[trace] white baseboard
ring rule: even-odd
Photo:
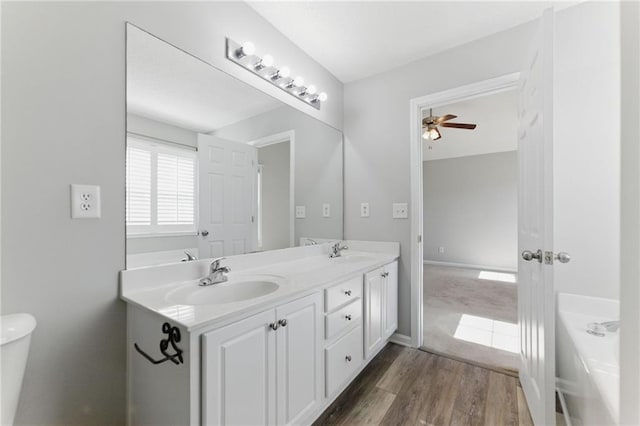
[[[440,266],[458,267],[462,268],[483,270],[514,273],[518,273],[516,268],[502,267],[489,266],[483,265],[479,265],[460,263],[448,262],[436,261],[424,259],[423,262],[424,264]]]
[[[412,340],[410,336],[405,335],[397,333],[394,333],[389,339],[390,342],[398,344],[404,346],[409,347],[413,347],[412,344]]]

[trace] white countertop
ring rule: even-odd
[[[199,279],[207,275],[210,259],[126,270],[121,272],[121,299],[159,314],[191,331],[217,323],[241,314],[255,312],[311,293],[317,289],[329,284],[349,279],[398,259],[399,255],[399,243],[386,243],[347,241],[350,249],[342,253],[346,256],[363,256],[352,262],[345,262],[328,257],[329,244],[293,248],[239,256],[231,256],[221,264],[231,266],[231,271],[228,275],[230,281],[243,276],[276,276],[280,285],[277,290],[267,295],[242,301],[223,304],[182,305],[171,302],[167,297],[168,293],[184,286],[198,286]]]

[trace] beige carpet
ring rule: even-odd
[[[518,351],[519,343],[517,324],[517,288],[515,283],[498,281],[501,279],[516,278],[511,274],[499,274],[495,276],[485,273],[482,280],[479,277],[481,270],[428,265],[424,265],[424,347],[428,350],[500,369],[517,370],[519,359]]]

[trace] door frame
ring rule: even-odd
[[[260,148],[279,143],[289,142],[290,167],[289,186],[289,247],[295,247],[295,195],[294,191],[295,167],[295,130],[290,130],[270,135],[253,140],[247,143],[259,149]]]
[[[422,113],[423,109],[439,107],[448,104],[517,89],[520,76],[519,71],[497,77],[411,99],[410,104],[410,151],[411,207],[411,322],[411,346],[418,348],[423,346],[423,202],[423,170]]]

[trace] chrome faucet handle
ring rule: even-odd
[[[615,321],[611,321],[601,322],[600,325],[604,327],[605,327],[606,331],[613,332],[618,330],[620,326],[620,321],[618,320],[613,320]]]
[[[315,240],[310,238],[306,238],[307,241],[310,242],[310,245],[316,245],[318,244],[316,240],[315,242]]]
[[[226,257],[220,257],[212,260],[212,262],[210,266],[210,270],[213,272],[219,269],[221,261],[226,259]]]

